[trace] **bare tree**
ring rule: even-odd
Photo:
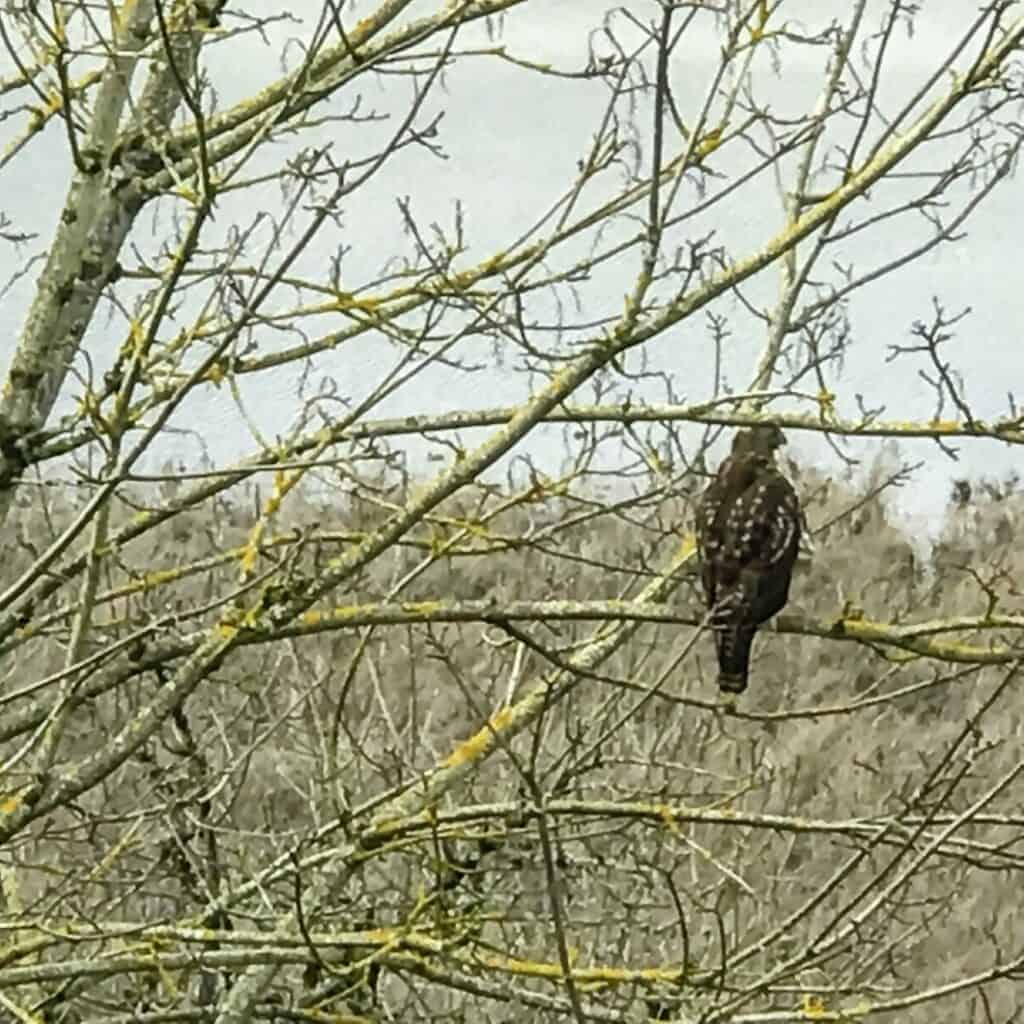
[[[537,0],[335,0],[299,5],[147,0],[110,4],[4,0],[0,220],[8,305],[21,304],[0,406],[0,929],[0,1007],[14,1021],[365,1021],[411,1019],[758,1021],[880,1019],[1009,1019],[1024,966],[1016,909],[1024,822],[1012,798],[1020,772],[1020,629],[1012,481],[977,505],[964,482],[933,564],[885,500],[914,467],[883,453],[862,485],[791,466],[818,549],[794,585],[795,605],[759,643],[757,682],[738,705],[720,703],[693,574],[692,508],[723,427],[768,421],[827,442],[840,466],[857,437],[962,446],[1024,443],[1024,416],[975,410],[948,343],[971,322],[937,293],[875,369],[932,389],[929,416],[888,413],[844,383],[861,297],[880,304],[1011,184],[1022,139],[1024,4],[1002,0],[949,16],[897,0],[811,5],[774,0],[544,4]],[[19,200],[40,167],[67,182],[62,207],[49,211]]]

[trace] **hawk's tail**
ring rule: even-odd
[[[715,628],[715,640],[719,666],[718,686],[725,693],[740,693],[747,688],[749,663],[752,642],[755,634],[755,628],[733,625],[725,625]]]

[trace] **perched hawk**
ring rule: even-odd
[[[785,607],[800,538],[802,517],[795,489],[776,467],[773,450],[786,442],[782,431],[772,424],[739,431],[734,437],[731,454],[720,466],[715,477],[702,496],[697,511],[697,536],[703,587],[711,617],[719,665],[719,689],[737,694],[746,688],[751,646],[757,627]]]

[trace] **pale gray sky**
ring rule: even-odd
[[[353,247],[342,266],[347,287],[373,280],[393,255],[408,248],[395,198],[408,196],[420,221],[451,225],[456,198],[464,202],[469,261],[503,247],[562,194],[594,132],[608,93],[601,81],[542,78],[491,58],[475,57],[458,64],[427,104],[424,116],[444,110],[440,135],[448,160],[411,148],[398,155],[369,186],[344,203],[340,227],[331,226],[301,263],[306,272],[328,261],[339,245]],[[889,346],[908,343],[911,322],[931,316],[934,295],[951,311],[972,307],[945,355],[964,376],[967,398],[983,419],[1007,412],[1007,390],[1024,390],[1024,357],[1017,333],[1024,306],[1015,242],[1022,231],[1020,175],[1002,183],[973,216],[963,238],[857,293],[851,303],[852,336],[843,375],[836,384],[843,414],[854,415],[853,394],[862,394],[867,407],[886,406],[888,416],[930,417],[934,394],[918,375],[926,362],[884,362]],[[55,123],[0,172],[0,210],[39,239],[19,249],[0,247],[0,286],[46,245],[65,196],[68,167],[64,135]],[[505,45],[509,52],[571,71],[584,67],[589,46],[608,52],[600,33],[606,0],[558,0],[524,4],[504,17],[502,38],[489,42],[483,30],[467,30],[461,46]],[[208,49],[208,69],[224,108],[270,82],[281,72],[281,51],[288,39],[308,39],[319,5],[264,1],[262,9],[292,14],[261,38],[253,35]],[[920,86],[978,8],[967,3],[926,3],[912,35],[900,30],[880,95],[881,107],[891,113]],[[505,404],[523,395],[527,380],[494,367],[474,376],[436,371],[380,409],[378,415]],[[929,441],[905,444],[905,458],[928,464],[902,498],[909,513],[932,514],[944,504],[950,476],[1001,474],[1020,462],[1016,451],[993,442],[963,443],[961,464],[951,464]],[[784,224],[779,200],[768,175],[687,227],[687,238],[710,232],[735,258],[753,252]],[[822,84],[827,50],[788,47],[775,74],[766,53],[756,66],[759,99],[779,114],[799,115],[811,108]],[[694,401],[709,394],[711,351],[703,313],[649,344],[646,354],[650,364],[672,375],[676,393]],[[207,388],[173,422],[202,432],[212,456],[222,461],[254,450],[252,440],[226,393]],[[707,25],[685,41],[672,68],[673,89],[685,118],[701,106],[717,61],[718,39]],[[910,216],[836,246],[835,258],[860,270],[884,262],[925,236],[923,220]],[[359,395],[393,357],[385,344],[362,342],[318,361],[316,374],[332,374],[344,394]],[[730,385],[744,386],[765,330],[733,297],[716,302],[713,312],[728,317],[732,338],[724,366]],[[295,410],[293,373],[246,382],[248,412],[270,436],[287,428]],[[579,287],[579,321],[617,311],[637,267],[635,252]],[[318,135],[304,134],[293,145],[332,144],[335,160],[365,155],[392,127],[327,123]],[[33,270],[11,283],[0,299],[0,360],[6,365],[34,292]],[[410,96],[409,79],[378,76],[361,79],[362,110],[400,113]],[[258,202],[272,213],[282,201],[275,185],[254,196],[229,196],[219,202],[216,232],[249,220]],[[848,10],[849,4],[789,2],[775,18],[809,32]],[[120,321],[99,317],[88,339],[100,366],[124,334]],[[778,271],[770,268],[743,288],[747,301],[767,305],[778,291]],[[134,240],[151,252],[167,211],[146,211]],[[539,432],[530,449],[533,455],[558,461],[565,455],[558,432]],[[708,161],[713,169],[731,177],[753,156],[738,149]],[[633,127],[645,161],[649,156],[650,107],[641,100]],[[796,450],[834,467],[835,458],[818,439],[794,438]],[[273,146],[250,167],[250,173],[276,168],[289,152],[286,142]],[[22,116],[0,121],[0,148],[20,129]],[[850,452],[869,461],[881,444],[876,440],[851,444]],[[655,16],[656,4],[635,0],[625,6],[645,21]],[[888,3],[869,3],[868,25],[876,26]],[[195,458],[196,446],[182,439],[172,444],[185,458]],[[923,159],[941,166],[944,143],[936,143]],[[623,39],[632,35],[621,13],[611,20]],[[882,206],[894,193],[882,188],[868,202]],[[354,97],[343,92],[331,109],[344,110]],[[534,315],[548,316],[551,304],[537,299]],[[0,54],[0,77],[11,74],[10,59]],[[315,334],[341,325],[325,321],[309,328]],[[297,339],[267,338],[268,349]],[[365,14],[374,4],[361,0],[354,13]],[[482,343],[473,352],[481,359],[490,358]],[[0,99],[4,112],[21,101]],[[422,3],[415,13],[433,11],[434,3]],[[292,12],[309,8],[308,21]]]

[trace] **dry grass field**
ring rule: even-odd
[[[935,634],[958,650],[993,650],[990,665],[920,656],[897,647],[823,636],[817,625],[841,618],[896,625],[1021,612],[1015,521],[1024,507],[1014,481],[960,488],[933,547],[908,534],[889,502],[883,466],[861,486],[796,472],[816,550],[799,567],[789,609],[756,643],[750,688],[731,710],[719,701],[709,636],[693,636],[700,608],[690,565],[665,607],[682,621],[645,624],[512,742],[504,742],[434,806],[433,823],[370,842],[359,838],[377,803],[411,785],[605,625],[568,619],[500,621],[511,602],[630,600],[658,571],[690,525],[691,499],[659,492],[547,497],[482,489],[449,502],[321,608],[348,609],[352,624],[239,648],[136,755],[69,805],[56,807],[0,850],[6,904],[0,970],[110,958],[112,927],[203,924],[216,939],[190,946],[147,938],[125,956],[203,948],[209,960],[169,959],[161,970],[102,970],[11,989],[43,1006],[39,1021],[195,1020],[247,953],[245,935],[268,930],[315,892],[319,909],[261,1003],[260,1019],[403,1020],[725,1020],[855,1019],[874,1003],[871,1019],[1008,1021],[1017,1015],[1019,982],[956,985],[1020,956],[1024,922],[1019,903],[1024,823],[1018,806],[1023,711],[1006,629]],[[70,692],[65,763],[92,753],[153,698],[230,599],[259,498],[252,490],[177,516],[121,551],[101,584],[91,645],[100,656],[148,624],[145,640]],[[256,569],[286,563],[295,585],[378,522],[402,493],[383,483],[372,499],[335,504],[294,495],[264,541]],[[46,627],[2,660],[0,758],[11,759],[54,710],[71,609],[56,603],[36,616]],[[27,486],[1,546],[5,571],[13,579],[76,511],[62,489]],[[315,936],[364,929],[428,935],[438,947],[339,948]],[[174,498],[180,485],[168,483],[117,505],[111,529]],[[442,606],[478,609],[471,621],[415,621]],[[371,606],[402,603],[408,621],[374,621]],[[551,975],[565,956],[579,973],[570,991]],[[320,871],[344,842],[356,843],[342,870]],[[30,955],[15,943],[63,935]],[[947,984],[954,988],[939,1002],[917,1000]]]

